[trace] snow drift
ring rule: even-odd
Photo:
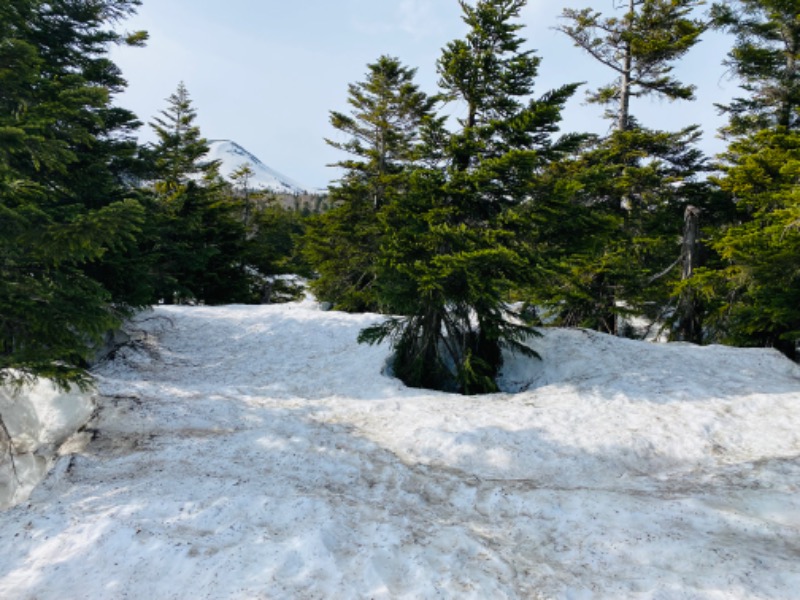
[[[50,381],[38,380],[32,385],[18,390],[0,385],[0,413],[6,430],[0,430],[0,510],[25,500],[34,488],[46,475],[58,456],[71,451],[71,446],[66,444],[91,417],[94,406],[93,396],[74,389],[67,392],[59,391]]]
[[[135,319],[141,343],[118,352],[115,360],[98,367],[100,411],[91,424],[92,439],[72,457],[63,457],[26,503],[0,514],[0,534],[7,542],[0,560],[0,597],[48,599],[82,597],[115,598],[793,598],[800,587],[800,369],[773,351],[638,343],[584,331],[550,330],[531,342],[545,360],[509,357],[503,375],[504,393],[470,398],[407,388],[384,373],[389,349],[355,344],[358,331],[379,317],[322,312],[311,302],[280,306],[160,307]]]

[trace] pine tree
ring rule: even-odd
[[[253,283],[245,270],[244,258],[246,241],[245,226],[241,219],[243,209],[218,174],[218,161],[206,160],[210,147],[194,122],[197,115],[185,85],[181,83],[167,101],[169,106],[151,124],[159,140],[149,151],[153,165],[155,201],[155,234],[151,250],[157,269],[156,296],[166,302],[200,301],[212,304],[237,301],[242,302],[251,299]]]
[[[722,132],[734,136],[776,126],[794,130],[800,125],[800,16],[800,2],[793,0],[738,0],[734,2],[714,3],[711,13],[714,25],[733,34],[735,38],[734,46],[725,64],[736,78],[741,79],[741,86],[748,96],[734,99],[729,105],[718,107],[729,115],[730,123]]]
[[[683,84],[672,76],[673,63],[681,58],[694,46],[705,29],[705,25],[700,20],[688,17],[692,11],[702,4],[702,0],[624,0],[622,17],[603,18],[601,13],[590,8],[580,10],[565,9],[562,16],[570,22],[557,28],[571,37],[576,45],[617,74],[617,81],[602,87],[588,96],[590,102],[616,105],[616,110],[606,115],[616,119],[616,130],[627,130],[636,124],[631,119],[631,98],[652,95],[672,100],[693,98],[694,87]]]
[[[0,5],[0,163],[0,380],[38,375],[51,377],[59,384],[88,382],[84,369],[94,344],[105,331],[118,323],[127,298],[117,296],[94,272],[101,266],[114,271],[109,255],[118,255],[132,245],[144,217],[141,205],[135,201],[124,181],[135,146],[128,137],[137,124],[131,112],[112,106],[112,95],[124,88],[124,80],[107,55],[110,43],[142,43],[144,33],[123,37],[110,29],[115,21],[132,13],[140,2],[131,0],[85,2],[60,0],[44,3],[33,0],[16,0]]]
[[[454,390],[467,394],[495,391],[504,347],[535,356],[524,342],[534,331],[519,322],[509,303],[511,291],[530,279],[537,270],[536,256],[528,243],[526,224],[515,210],[528,198],[535,173],[546,163],[574,146],[573,137],[553,142],[563,104],[575,92],[574,84],[547,93],[538,100],[530,98],[540,59],[524,48],[517,20],[525,0],[479,0],[474,6],[462,1],[463,19],[469,28],[466,37],[447,44],[438,63],[441,91],[446,100],[463,103],[467,110],[456,131],[448,132],[442,119],[429,119],[423,131],[425,158],[410,174],[406,190],[381,216],[387,232],[382,247],[378,282],[381,299],[392,311],[404,315],[362,332],[361,341],[373,342],[390,336],[395,346],[394,372],[409,385]]]
[[[595,245],[594,253],[574,261],[550,302],[559,307],[564,324],[579,324],[615,334],[621,333],[619,316],[630,312],[639,313],[647,306],[652,318],[663,318],[667,310],[676,315],[676,306],[670,303],[669,291],[675,280],[667,266],[679,263],[682,250],[674,242],[682,228],[682,218],[688,205],[706,205],[705,190],[695,179],[705,168],[704,159],[695,145],[700,133],[696,125],[674,133],[644,129],[633,115],[632,99],[650,95],[669,100],[692,100],[694,89],[673,77],[674,64],[695,45],[706,26],[691,15],[692,11],[702,3],[697,0],[626,0],[620,8],[624,11],[621,17],[606,17],[592,9],[563,11],[567,23],[559,27],[574,43],[617,76],[615,81],[589,94],[589,101],[610,106],[605,115],[614,122],[614,132],[588,149],[588,153],[571,167],[581,193],[575,198],[593,212],[603,211],[606,225],[599,234],[591,229],[582,233],[603,241]],[[677,308],[697,313],[696,304],[683,299]]]
[[[402,190],[407,167],[413,163],[422,123],[430,114],[435,100],[422,93],[414,82],[415,70],[404,66],[395,57],[382,56],[369,66],[365,81],[350,85],[348,101],[352,108],[351,114],[332,111],[330,117],[331,126],[349,138],[344,142],[325,140],[332,146],[347,153],[349,157],[335,164],[345,171],[338,183],[329,189],[334,208],[310,222],[304,244],[305,256],[320,276],[310,284],[318,298],[332,303],[337,309],[353,311],[381,310],[374,292],[376,263],[381,233],[377,214]]]

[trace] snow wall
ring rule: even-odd
[[[32,385],[16,390],[10,387],[0,386],[0,415],[5,425],[6,431],[0,426],[0,510],[6,509],[27,499],[37,484],[42,481],[61,453],[65,443],[91,418],[95,405],[94,396],[89,392],[81,392],[76,388],[63,393],[51,381],[39,379]]]

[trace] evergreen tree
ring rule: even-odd
[[[674,63],[685,55],[698,40],[706,26],[690,14],[701,3],[697,0],[625,0],[622,17],[605,17],[594,9],[564,10],[565,24],[559,27],[575,44],[616,75],[616,80],[589,95],[589,101],[611,106],[605,115],[614,121],[614,132],[589,148],[587,154],[570,166],[578,191],[575,199],[593,213],[603,212],[599,222],[607,224],[600,231],[586,230],[581,235],[595,238],[594,252],[574,261],[549,301],[559,308],[561,323],[588,326],[611,333],[621,333],[619,315],[632,312],[639,314],[646,308],[653,318],[663,318],[667,311],[697,313],[698,307],[685,299],[671,305],[670,294],[675,272],[664,267],[680,263],[681,247],[674,242],[682,228],[682,219],[688,205],[706,206],[706,190],[695,178],[705,168],[703,156],[694,146],[700,134],[695,126],[674,133],[650,130],[641,126],[633,115],[632,99],[649,95],[672,100],[693,99],[693,87],[683,84],[672,75]]]
[[[117,20],[132,13],[139,4],[138,0],[93,1],[61,0],[45,3],[34,0],[14,0],[0,5],[0,228],[0,380],[38,375],[51,377],[62,386],[70,381],[87,382],[83,368],[92,351],[92,344],[118,322],[127,299],[95,273],[116,271],[113,259],[131,246],[142,222],[142,208],[124,183],[135,148],[129,134],[138,125],[131,112],[112,106],[112,95],[124,88],[124,81],[115,65],[107,57],[109,44],[121,43],[140,44],[146,37],[141,33],[125,37],[110,29]]]
[[[330,198],[335,208],[310,221],[304,244],[306,258],[320,276],[310,284],[319,299],[330,302],[338,309],[356,311],[381,309],[374,292],[376,261],[381,238],[378,214],[402,190],[407,167],[413,163],[419,139],[421,123],[429,116],[435,100],[428,97],[413,83],[415,71],[402,65],[398,59],[382,55],[375,63],[369,65],[366,80],[349,86],[349,103],[352,108],[351,114],[332,111],[330,118],[332,126],[348,138],[344,142],[325,140],[332,146],[347,153],[349,157],[335,164],[345,172],[339,182],[330,188]]]
[[[519,323],[508,302],[513,289],[530,280],[537,271],[537,258],[528,242],[527,225],[516,210],[528,198],[534,176],[547,162],[575,146],[576,138],[552,141],[564,102],[575,92],[575,84],[549,92],[539,99],[531,99],[539,58],[523,48],[524,40],[517,34],[521,26],[516,22],[525,0],[479,0],[474,6],[462,1],[463,19],[469,28],[466,37],[447,44],[438,63],[441,91],[449,101],[462,103],[467,110],[456,131],[446,131],[443,119],[429,119],[423,131],[425,157],[409,176],[406,189],[381,217],[387,232],[383,241],[378,282],[380,298],[391,311],[404,315],[362,332],[361,341],[373,342],[390,336],[395,346],[394,370],[408,385],[456,390],[468,394],[495,391],[503,347],[535,355],[523,342],[534,330]]]
[[[555,234],[563,241],[560,268],[554,268],[550,285],[531,290],[531,302],[546,309],[548,322],[564,326],[586,327],[613,334],[636,335],[619,327],[626,317],[646,316],[651,323],[662,322],[671,316],[680,319],[679,298],[673,298],[673,289],[681,274],[682,250],[680,240],[683,217],[688,206],[702,207],[704,216],[712,210],[710,187],[696,176],[704,170],[705,158],[693,143],[699,134],[694,126],[675,133],[656,132],[639,128],[614,132],[606,138],[592,140],[577,156],[554,165],[548,174],[565,196],[568,219]],[[686,338],[686,331],[678,327],[680,338]]]
[[[631,119],[630,106],[632,98],[651,95],[672,100],[693,98],[694,87],[683,84],[672,76],[673,63],[683,57],[697,42],[706,26],[699,20],[690,18],[691,13],[703,0],[625,0],[622,6],[625,12],[622,17],[603,18],[601,13],[590,8],[578,10],[565,8],[562,15],[569,23],[557,28],[571,37],[576,45],[617,74],[617,81],[602,87],[588,96],[591,102],[616,105],[616,111],[607,113],[609,117],[615,118],[617,130],[629,129],[636,124]]]
[[[738,345],[775,347],[794,359],[798,359],[797,342],[800,337],[800,194],[797,183],[800,172],[800,131],[779,127],[760,131],[735,141],[723,156],[722,175],[715,180],[721,189],[737,199],[737,215],[728,226],[720,230],[712,244],[724,261],[718,270],[703,269],[693,283],[696,293],[704,295],[715,309],[711,323],[714,339]]]
[[[775,347],[794,359],[798,358],[797,341],[800,337],[800,299],[798,249],[798,210],[797,179],[800,154],[800,80],[797,67],[800,50],[800,3],[793,1],[741,0],[733,3],[715,4],[712,10],[715,25],[735,34],[734,45],[725,63],[740,80],[745,95],[722,107],[731,120],[721,132],[733,141],[720,158],[720,175],[713,180],[735,205],[736,211],[714,237],[711,245],[722,258],[717,268],[701,270],[693,283],[693,293],[703,295],[715,309],[710,324],[712,339],[739,345]]]
[[[195,123],[196,113],[185,85],[181,83],[168,100],[168,106],[151,124],[159,140],[149,151],[154,170],[155,216],[153,244],[151,250],[156,268],[156,297],[170,303],[174,301],[199,301],[214,304],[237,301],[246,301],[252,297],[252,284],[244,265],[245,243],[245,226],[241,219],[243,209],[218,174],[218,162],[206,160],[210,147]]]
[[[725,64],[741,82],[741,87],[749,95],[735,99],[728,105],[719,107],[730,116],[730,123],[722,132],[733,136],[777,126],[795,130],[800,122],[800,16],[800,3],[796,0],[739,0],[732,2],[714,3],[711,13],[714,25],[735,35],[734,46]]]

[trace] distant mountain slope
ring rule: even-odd
[[[220,160],[220,174],[229,181],[233,173],[244,164],[248,165],[254,173],[248,184],[251,189],[265,190],[279,194],[309,194],[310,188],[299,183],[267,166],[257,157],[238,144],[230,140],[213,140],[209,142],[210,150],[207,156],[208,160]]]

